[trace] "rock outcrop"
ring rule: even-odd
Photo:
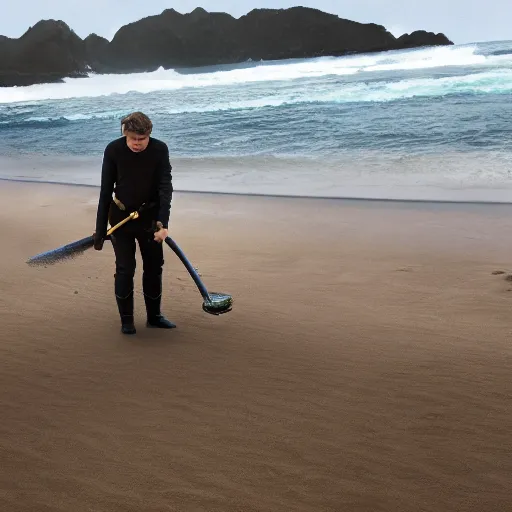
[[[451,43],[445,35],[440,33],[436,34],[432,32],[428,32],[420,30],[410,33],[412,34],[404,34],[397,39],[397,44],[400,48],[405,49],[426,46],[434,46],[449,45]]]
[[[83,40],[79,37],[62,21],[43,20],[27,30],[19,39],[0,38],[0,85],[8,86],[13,85],[23,85],[32,83],[57,81],[67,76],[71,77],[85,75],[87,68],[86,54]]]
[[[86,76],[91,71],[99,73],[122,73],[150,71],[160,68],[179,68],[255,61],[342,55],[428,46],[449,45],[453,44],[445,35],[419,31],[396,38],[381,25],[358,23],[311,8],[296,7],[287,9],[256,9],[237,19],[225,13],[209,13],[199,7],[186,15],[169,8],[158,15],[150,16],[121,27],[111,41],[94,34],[82,40],[62,21],[42,20],[16,40],[0,35],[0,86],[26,85],[36,83],[59,81],[66,77]]]

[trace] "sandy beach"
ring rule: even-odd
[[[233,294],[234,310],[221,318],[207,315],[201,309],[201,297],[180,261],[170,250],[166,251],[163,312],[179,326],[171,332],[145,329],[140,258],[136,278],[136,337],[122,336],[113,293],[114,256],[109,242],[101,253],[91,250],[76,260],[45,268],[30,268],[25,262],[29,257],[92,234],[98,192],[96,188],[0,181],[2,259],[0,267],[0,510],[8,512],[232,512],[378,512],[498,512],[512,504],[512,276],[511,244],[512,205],[470,205],[352,201],[177,193],[173,201],[170,233],[200,272],[208,289]]]

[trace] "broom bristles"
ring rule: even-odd
[[[29,259],[27,263],[32,266],[49,265],[57,263],[61,261],[72,259],[82,254],[94,245],[94,241],[93,236],[89,236],[58,248],[39,254]]]

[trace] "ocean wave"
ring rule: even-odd
[[[361,74],[361,80],[365,75],[379,72],[406,71],[447,67],[481,66],[486,67],[512,67],[512,55],[489,55],[479,54],[477,45],[452,47],[440,47],[341,57],[328,57],[296,61],[272,62],[262,62],[251,66],[241,65],[234,69],[184,74],[177,71],[160,69],[149,73],[138,73],[126,75],[100,75],[92,74],[87,78],[66,79],[62,84],[41,84],[25,87],[0,88],[0,104],[18,103],[118,95],[126,95],[133,92],[146,93],[184,89],[195,89],[208,87],[237,86],[244,84],[268,82],[288,82],[300,79],[352,76]]]
[[[512,70],[503,69],[460,76],[453,76],[437,78],[417,78],[395,81],[378,81],[345,83],[320,90],[314,87],[304,87],[299,90],[285,90],[281,92],[268,91],[260,97],[219,101],[208,98],[199,98],[192,104],[164,106],[160,104],[152,108],[159,115],[193,114],[253,110],[268,108],[276,108],[293,105],[336,104],[348,103],[389,102],[420,97],[435,97],[468,94],[500,94],[512,92]],[[112,110],[105,106],[108,110],[97,112],[79,112],[74,106],[72,112],[65,112],[67,106],[61,105],[59,115],[42,115],[25,117],[20,113],[5,115],[0,108],[0,126],[45,123],[68,123],[96,120],[118,119],[125,111],[117,109]],[[85,104],[80,108],[87,109]]]
[[[34,116],[23,119],[22,122],[35,123],[39,122],[46,123],[44,122],[67,121],[71,122],[76,121],[100,120],[102,119],[116,119],[125,113],[120,111],[107,111],[109,112],[92,113],[94,114],[77,113],[69,114],[58,116]]]

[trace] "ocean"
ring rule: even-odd
[[[155,126],[153,135],[169,144],[175,190],[356,198],[512,202],[512,40],[328,58],[247,63],[213,67],[123,75],[93,75],[60,83],[0,89],[0,178],[100,185],[102,153],[107,142],[120,135],[120,118],[130,111],[141,110],[151,116]]]

